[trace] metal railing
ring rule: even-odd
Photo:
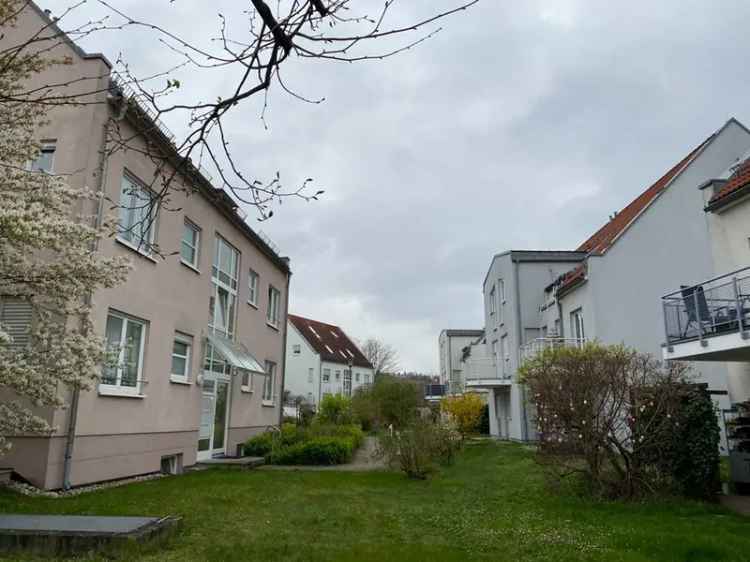
[[[425,397],[441,397],[447,395],[447,390],[446,385],[440,384],[425,384],[425,389],[424,391]]]
[[[679,290],[662,297],[662,303],[666,341],[668,345],[684,341],[699,340],[729,333],[750,330],[750,266],[694,286],[682,286]]]
[[[539,353],[549,349],[556,349],[562,347],[582,347],[586,342],[585,338],[568,338],[551,337],[547,338],[537,338],[521,346],[520,351],[521,364],[535,356]]]

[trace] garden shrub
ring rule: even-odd
[[[339,464],[350,460],[352,453],[364,443],[364,433],[358,425],[338,425],[313,422],[308,428],[289,423],[283,424],[280,431],[267,432],[249,439],[244,446],[244,454],[252,456],[264,456],[268,464]]]
[[[444,425],[420,418],[415,418],[406,428],[392,433],[388,431],[382,433],[379,437],[378,455],[385,459],[388,465],[393,468],[397,468],[413,479],[424,479],[436,471],[439,465],[449,464],[453,459],[461,444],[460,437]]]
[[[368,385],[364,385],[357,388],[351,400],[352,411],[355,419],[361,426],[364,431],[370,431],[376,427],[378,422],[378,411],[377,404],[373,395],[372,386]]]
[[[420,404],[420,397],[419,390],[416,384],[410,381],[387,375],[380,375],[371,390],[371,395],[375,405],[378,423],[382,426],[391,425],[396,428],[405,428],[414,420],[417,414],[417,409]]]
[[[556,483],[566,476],[580,475],[593,493],[610,497],[635,498],[662,492],[675,492],[706,497],[715,486],[718,467],[718,428],[712,405],[696,393],[687,365],[671,361],[664,365],[649,356],[624,347],[589,343],[582,347],[562,347],[544,351],[525,363],[520,371],[522,380],[528,385],[535,409],[539,442],[538,459]]]
[[[243,447],[244,455],[259,457],[263,457],[269,453],[270,453],[273,447],[274,437],[273,433],[269,432],[265,432],[249,439],[245,442]]]
[[[348,437],[314,437],[310,439],[277,449],[269,453],[266,457],[266,461],[270,464],[295,465],[333,465],[345,463],[350,460],[355,449],[353,439]]]
[[[336,395],[328,395],[324,396],[321,402],[318,417],[321,422],[339,425],[348,425],[354,423],[354,417],[352,409],[352,403],[351,398],[338,394]]]
[[[462,395],[444,397],[441,403],[442,410],[449,414],[457,429],[463,438],[470,434],[473,434],[478,432],[484,404],[480,396],[475,393],[466,393]]]

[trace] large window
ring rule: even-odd
[[[125,174],[122,179],[121,186],[119,220],[117,235],[118,239],[145,253],[151,252],[155,237],[157,210],[157,202],[154,195],[151,191],[129,175]]]
[[[352,370],[344,370],[344,374],[343,391],[344,395],[351,398],[352,390]]]
[[[579,308],[571,313],[571,332],[574,338],[575,338],[581,342],[585,339],[584,321],[582,309]]]
[[[502,363],[502,370],[505,375],[510,375],[510,356],[508,344],[508,335],[501,336],[500,345],[500,351]]]
[[[183,232],[181,242],[181,258],[182,262],[194,268],[198,268],[199,253],[200,245],[200,229],[191,222],[186,219],[184,223]]]
[[[331,374],[331,370],[330,368],[326,368],[322,370],[322,378],[323,382],[330,382]]]
[[[280,299],[281,295],[280,291],[269,285],[268,292],[268,301],[267,322],[271,325],[278,328],[279,324],[280,304]]]
[[[238,280],[239,252],[217,235],[214,246],[214,256],[212,268],[212,293],[209,304],[209,328],[212,332],[231,340],[234,336]],[[206,352],[206,369],[219,373],[230,374],[230,367],[213,348],[209,345]]]
[[[258,303],[259,281],[259,275],[251,269],[249,270],[248,285],[248,303],[252,305],[257,307]]]
[[[192,344],[192,338],[186,335],[176,334],[173,344],[170,379],[176,382],[188,382],[190,373]]]
[[[494,285],[493,286],[490,292],[489,297],[490,314],[493,315],[496,313],[497,304],[496,293],[496,289]]]
[[[276,363],[269,361],[265,361],[266,375],[264,378],[264,383],[262,400],[265,405],[273,405],[275,384],[276,368]]]
[[[504,307],[506,300],[504,279],[499,279],[497,284],[498,290],[498,323],[503,325],[504,321]]]
[[[35,160],[30,163],[29,167],[31,171],[38,172],[53,173],[54,156],[56,149],[55,141],[46,141],[41,144],[39,152]]]
[[[127,394],[139,394],[142,380],[143,353],[145,341],[146,324],[141,321],[115,313],[110,313],[107,318],[106,331],[106,343],[108,356],[101,379],[101,384],[104,389]]]

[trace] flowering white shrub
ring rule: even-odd
[[[94,211],[97,206],[96,195],[85,189],[75,188],[67,184],[64,177],[31,170],[29,164],[37,158],[40,148],[35,138],[36,132],[45,119],[49,105],[34,103],[22,94],[25,80],[54,64],[65,64],[65,61],[46,60],[27,45],[27,49],[0,49],[0,306],[12,302],[31,311],[29,333],[19,334],[0,323],[0,454],[9,448],[8,436],[21,433],[44,433],[52,430],[41,407],[63,407],[66,388],[85,387],[98,376],[105,356],[104,340],[94,334],[90,317],[91,295],[96,289],[113,287],[125,278],[129,265],[121,259],[104,258],[96,252],[97,240],[105,234],[107,225],[96,226]],[[0,19],[5,27],[13,24],[13,15],[21,4],[16,0],[0,0]],[[89,216],[80,214],[84,208],[90,209]]]

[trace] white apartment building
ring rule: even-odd
[[[735,119],[731,119],[619,212],[573,252],[558,252],[559,263],[549,263],[540,255],[538,265],[531,267],[513,257],[549,253],[511,252],[494,257],[484,286],[487,354],[493,363],[469,358],[468,386],[492,387],[495,400],[491,420],[491,433],[505,438],[525,440],[534,438],[533,413],[527,408],[523,387],[516,382],[516,372],[523,359],[548,345],[577,345],[586,340],[597,340],[607,344],[622,344],[660,357],[665,323],[658,305],[666,288],[711,277],[714,271],[711,234],[703,212],[704,196],[699,187],[737,163],[750,147],[750,132]],[[707,383],[719,407],[724,409],[729,403],[726,363],[713,361],[694,365],[702,381]]]
[[[440,382],[446,387],[446,391],[451,394],[463,393],[465,385],[464,366],[463,360],[465,349],[471,346],[484,336],[483,330],[471,329],[444,329],[439,336],[439,354]]]
[[[289,391],[292,397],[301,397],[309,403],[317,407],[324,396],[331,394],[350,396],[361,386],[374,382],[374,368],[357,346],[340,327],[290,314],[288,314],[288,336],[286,358],[285,390]]]

